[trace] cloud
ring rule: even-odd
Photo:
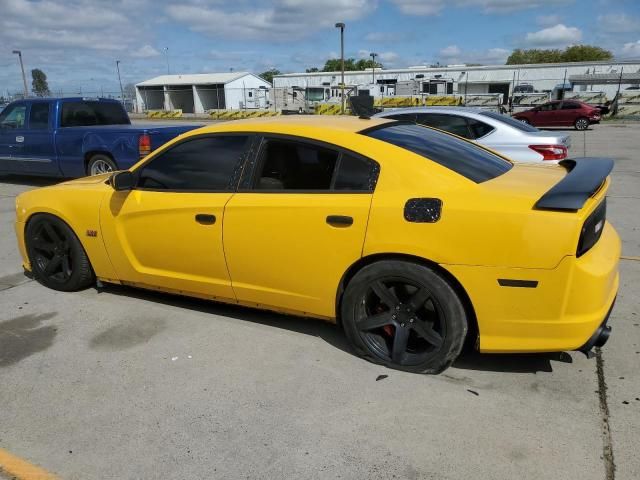
[[[239,1],[232,7],[221,4],[210,6],[196,0],[189,3],[171,4],[166,7],[166,12],[172,20],[183,24],[193,31],[215,37],[287,41],[303,38],[321,29],[333,28],[336,22],[359,19],[370,13],[376,6],[375,0],[326,0],[322,2],[309,2],[302,0],[276,0],[272,5],[258,7]]]
[[[409,15],[417,15],[426,16],[439,14],[445,8],[451,6],[459,8],[466,8],[471,7],[480,9],[483,13],[504,14],[510,13],[515,11],[543,7],[552,7],[570,4],[574,0],[447,0],[392,0],[402,13]]]
[[[456,45],[450,45],[440,50],[439,55],[444,58],[455,58],[459,56],[460,56],[461,52],[460,48]]]
[[[612,14],[607,14],[598,16],[597,21],[598,29],[606,33],[629,33],[640,32],[640,19],[629,15],[618,13],[614,13]]]
[[[130,55],[135,58],[150,58],[159,56],[160,52],[150,45],[146,44],[138,49],[133,51]]]
[[[577,27],[568,27],[563,24],[557,24],[557,25],[534,32],[527,33],[524,40],[528,46],[537,47],[560,47],[570,45],[579,42],[582,37],[582,32]]]
[[[368,42],[385,43],[392,43],[401,41],[405,39],[406,35],[402,32],[371,32],[364,35],[364,40]]]
[[[625,43],[621,51],[620,56],[627,57],[640,58],[640,40],[633,42]]]

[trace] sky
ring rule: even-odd
[[[118,91],[116,60],[120,60],[122,83],[134,83],[167,73],[167,62],[171,73],[196,73],[238,71],[262,72],[274,67],[284,72],[299,72],[311,67],[322,67],[326,59],[340,57],[340,37],[335,22],[345,22],[345,57],[368,58],[370,52],[378,53],[378,59],[387,69],[419,65],[472,63],[503,64],[513,48],[561,48],[576,44],[591,44],[610,49],[617,58],[640,59],[640,0],[265,0],[261,1],[233,0],[0,0],[0,95],[21,90],[21,75],[15,49],[22,51],[29,86],[31,82],[30,69],[39,68],[45,72],[53,93]]]

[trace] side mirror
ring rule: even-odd
[[[128,171],[121,171],[113,174],[110,179],[110,183],[114,190],[119,191],[125,191],[132,190],[135,185],[135,176],[132,172]]]

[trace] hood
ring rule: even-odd
[[[104,183],[111,177],[112,173],[106,173],[97,175],[78,178],[60,183],[59,185],[93,185],[101,183]]]

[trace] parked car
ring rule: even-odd
[[[589,351],[605,343],[610,329],[606,324],[618,288],[619,236],[606,220],[605,200],[613,161],[606,159],[567,160],[561,165],[515,164],[476,144],[433,129],[397,121],[351,117],[287,116],[222,123],[191,131],[154,152],[130,170],[80,179],[19,194],[16,200],[16,231],[24,268],[42,284],[60,291],[81,290],[99,282],[119,283],[340,322],[356,353],[377,363],[413,372],[437,373],[449,366],[459,354],[469,331],[482,352]]]
[[[0,174],[17,174],[59,177],[78,177],[129,168],[147,154],[178,135],[198,127],[194,125],[168,126],[148,125],[133,126],[120,102],[108,99],[64,98],[32,99],[16,101],[8,105],[0,114]]]
[[[588,104],[577,100],[560,100],[546,103],[531,109],[513,114],[513,118],[530,125],[547,127],[552,126],[572,126],[579,130],[586,130],[590,125],[599,123],[601,119],[601,113],[599,109]]]
[[[385,111],[374,116],[414,122],[442,130],[476,142],[492,149],[513,160],[525,162],[537,162],[546,160],[557,161],[567,158],[571,142],[569,135],[555,132],[542,132],[534,127],[522,123],[508,116],[491,111],[476,108],[456,107],[418,107],[414,108],[402,108]]]

